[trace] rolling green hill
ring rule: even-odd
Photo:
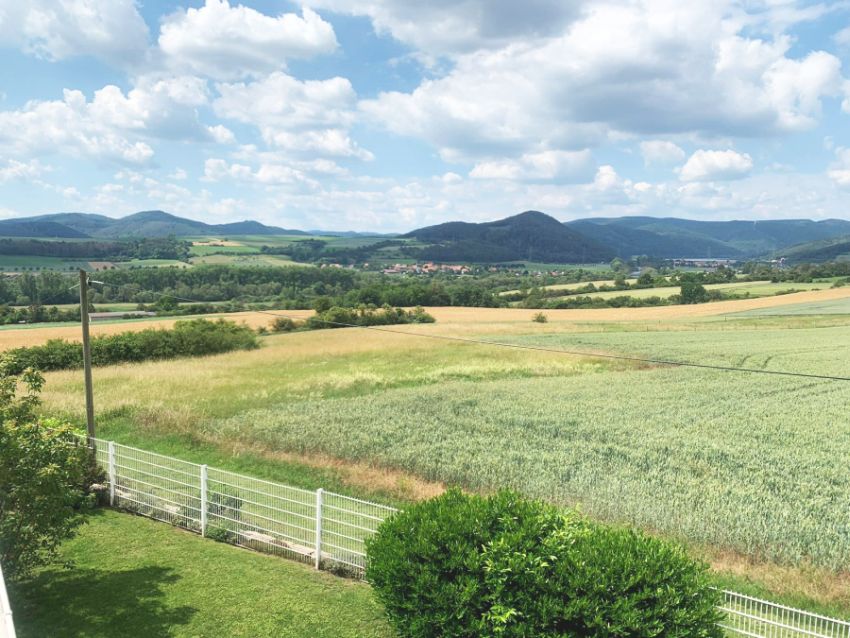
[[[846,235],[829,239],[812,241],[795,245],[774,254],[773,257],[785,257],[788,261],[797,263],[806,262],[821,262],[839,260],[850,260],[850,235]]]
[[[58,238],[69,239],[88,238],[89,236],[73,227],[64,225],[53,221],[40,221],[32,218],[28,220],[17,220],[13,219],[0,221],[0,236],[9,237],[20,237],[27,238],[31,237],[42,238]]]
[[[615,253],[604,245],[564,225],[546,214],[535,211],[526,212],[494,222],[483,223],[451,222],[414,230],[403,237],[417,240],[430,245],[419,249],[419,258],[439,261],[494,262],[519,261],[530,261],[560,263],[584,263],[607,260],[613,257]]]
[[[716,258],[743,259],[786,256],[790,261],[824,261],[850,254],[850,221],[837,219],[820,220],[701,221],[675,218],[635,217],[581,219],[563,223],[539,211],[527,211],[498,221],[482,223],[455,221],[417,229],[403,235],[385,236],[327,231],[322,240],[329,244],[320,256],[332,261],[345,257],[350,263],[368,260],[422,260],[471,263],[528,262],[554,264],[603,262],[618,256],[624,258],[641,255],[663,259],[682,258]],[[256,246],[275,245],[277,239],[287,236],[287,247],[294,240],[316,236],[304,231],[284,229],[249,220],[222,224],[210,224],[177,216],[160,210],[138,212],[118,219],[96,214],[69,212],[0,221],[0,238],[31,238],[75,240],[119,240],[174,237],[250,237]],[[340,252],[345,241],[377,244],[374,251],[358,250],[356,255]],[[391,239],[397,245],[388,254],[386,242]],[[295,261],[315,261],[296,257]]]
[[[159,210],[140,212],[116,219],[100,215],[84,213],[61,213],[0,221],[0,236],[23,237],[103,238],[107,239],[201,235],[307,235],[303,231],[289,230],[265,225],[255,221],[245,221],[222,224],[209,224],[176,216]]]
[[[833,219],[819,221],[803,220],[723,221],[718,222],[668,218],[640,217],[592,218],[567,222],[567,226],[609,247],[622,258],[644,254],[661,258],[703,257],[724,258],[740,258],[760,256],[803,242],[823,240],[850,234],[850,221]]]

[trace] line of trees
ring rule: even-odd
[[[0,239],[0,255],[21,256],[56,257],[56,258],[113,261],[122,261],[136,259],[167,259],[188,260],[191,243],[171,236],[163,238],[143,238],[120,241],[85,240],[81,241],[49,241],[36,239],[8,238]]]
[[[498,283],[487,279],[407,279],[337,268],[319,268],[307,266],[265,267],[238,267],[223,265],[211,265],[191,268],[157,268],[105,271],[98,274],[97,279],[104,283],[95,286],[90,296],[93,304],[128,302],[140,304],[155,304],[164,296],[172,296],[175,300],[190,299],[203,302],[234,301],[243,303],[268,302],[282,308],[311,308],[318,298],[332,299],[331,305],[350,307],[365,305],[417,306],[423,305],[487,306],[496,307],[507,303],[496,294]],[[55,272],[43,272],[38,274],[28,273],[12,277],[0,277],[0,304],[31,305],[67,304],[75,302],[78,294],[68,276]]]
[[[94,337],[91,342],[92,363],[96,366],[130,362],[216,354],[236,350],[248,350],[258,348],[259,344],[255,333],[250,327],[221,319],[214,321],[203,319],[179,321],[170,329],[151,329]],[[83,366],[82,343],[53,338],[43,345],[11,349],[5,356],[4,366],[9,374],[21,374],[28,369],[47,371],[78,368]]]

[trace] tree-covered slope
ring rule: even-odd
[[[140,212],[116,219],[97,214],[79,213],[60,213],[0,221],[0,237],[71,238],[130,239],[175,236],[208,235],[304,235],[303,231],[289,230],[265,225],[255,221],[245,221],[222,224],[210,224],[177,216],[158,210]]]
[[[822,240],[850,233],[850,221],[833,219],[819,221],[807,220],[704,221],[672,218],[638,217],[590,218],[568,222],[567,226],[601,243],[608,245],[619,255],[625,257],[644,254],[662,258],[693,257],[737,258],[759,256],[803,242]]]
[[[445,261],[491,262],[508,261],[528,261],[566,263],[582,263],[606,260],[614,256],[614,252],[607,247],[541,212],[529,211],[497,221],[485,223],[450,222],[415,230],[404,236],[430,245],[420,248],[421,258]]]

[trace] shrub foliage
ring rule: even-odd
[[[311,329],[334,328],[350,326],[367,326],[390,325],[417,323],[434,323],[435,319],[421,307],[417,307],[412,310],[406,310],[386,305],[378,309],[372,306],[362,306],[358,308],[346,308],[335,306],[320,312],[307,320],[306,327]]]
[[[74,534],[75,529],[83,522],[82,513],[96,501],[89,491],[90,484],[100,478],[93,468],[91,456],[86,446],[73,444],[70,427],[54,421],[39,422],[34,414],[43,380],[37,372],[28,369],[20,376],[10,373],[0,360],[0,562],[7,578],[18,579],[53,558],[60,543]],[[24,389],[23,395],[19,395],[19,387]]]
[[[259,347],[256,335],[249,327],[224,320],[210,321],[203,318],[184,321],[179,321],[170,329],[152,329],[95,337],[91,340],[92,365],[107,365],[119,363],[216,354],[239,349],[253,349]],[[55,339],[40,346],[24,347],[11,350],[8,355],[7,370],[17,374],[28,368],[45,371],[83,367],[82,343]]]
[[[596,525],[572,513],[504,491],[487,498],[450,491],[438,498],[415,505],[385,522],[368,544],[369,563],[367,574],[399,635],[408,638],[503,636],[507,638],[582,637],[612,638],[617,637],[720,638],[716,593],[707,586],[705,567],[691,560],[680,548],[635,532]]]

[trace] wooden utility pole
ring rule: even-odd
[[[82,335],[86,406],[87,428],[87,441],[90,448],[94,449],[95,430],[91,360],[89,328],[88,297],[88,276],[85,270],[80,269],[80,304]]]

